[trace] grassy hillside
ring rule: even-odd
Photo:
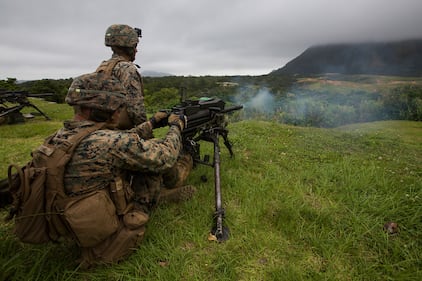
[[[367,123],[332,129],[307,128],[282,125],[276,123],[250,120],[230,124],[230,135],[234,144],[235,158],[230,160],[227,150],[222,151],[221,181],[226,217],[225,223],[231,230],[230,240],[220,244],[206,239],[211,226],[214,203],[212,168],[198,167],[188,181],[199,189],[193,200],[179,205],[160,206],[152,215],[143,245],[123,263],[110,267],[100,267],[87,271],[78,270],[74,262],[79,253],[72,243],[41,245],[26,245],[19,242],[12,236],[12,223],[0,223],[0,280],[290,280],[420,280],[422,276],[422,240],[421,233],[422,209],[422,122],[406,122],[400,121]],[[61,126],[60,119],[72,115],[68,107],[64,106],[54,113],[44,108],[56,121],[33,120],[25,124],[10,126],[0,126],[0,177],[5,177],[7,165],[11,162],[23,164],[29,159],[29,152],[39,144],[43,138]],[[382,226],[390,220],[399,224],[400,233],[392,235],[385,233]],[[207,153],[212,148],[205,144],[200,147]],[[199,179],[204,175],[209,179],[207,183]]]

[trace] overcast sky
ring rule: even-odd
[[[104,32],[110,24],[121,23],[141,28],[143,32],[135,63],[141,66],[141,71],[157,71],[180,75],[262,75],[281,67],[312,45],[342,42],[360,42],[422,38],[422,0],[148,0],[0,0],[0,79],[13,78],[24,80],[51,78],[56,79],[73,77],[94,71],[100,62],[111,57],[111,50],[104,46]]]

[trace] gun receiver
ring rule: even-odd
[[[187,127],[182,131],[183,145],[184,149],[193,156],[194,164],[202,164],[210,166],[214,168],[215,202],[215,209],[214,218],[215,224],[211,230],[211,234],[220,242],[227,240],[229,237],[229,229],[223,225],[223,220],[226,212],[222,206],[220,172],[220,155],[219,136],[223,137],[224,143],[232,158],[234,155],[231,143],[228,139],[228,133],[227,126],[228,122],[226,117],[228,113],[242,109],[243,105],[238,105],[226,108],[223,100],[216,98],[202,98],[198,100],[192,100],[182,101],[181,104],[174,106],[171,111],[176,114],[182,114],[186,116],[187,120]],[[210,164],[208,155],[204,155],[204,160],[201,160],[199,140],[201,140],[214,143],[214,153],[213,160]]]

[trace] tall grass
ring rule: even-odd
[[[86,271],[78,269],[74,261],[78,256],[77,247],[71,243],[40,245],[24,245],[12,235],[12,223],[1,223],[0,228],[0,280],[399,280],[420,280],[422,276],[422,241],[421,233],[422,211],[422,122],[376,122],[331,129],[293,127],[270,122],[249,120],[233,123],[229,126],[231,139],[234,145],[235,158],[231,159],[222,145],[221,175],[223,202],[226,212],[225,224],[231,231],[230,239],[223,243],[210,242],[207,237],[212,226],[212,215],[214,206],[213,173],[211,168],[201,166],[194,170],[188,181],[199,189],[193,199],[185,203],[158,207],[151,217],[143,243],[128,259],[114,266],[102,266]],[[59,122],[35,121],[22,125],[0,127],[1,143],[0,149],[1,161],[0,171],[3,177],[8,163],[15,161],[24,163],[28,158],[20,153],[36,147],[44,137],[59,126]],[[383,224],[391,220],[399,224],[400,232],[394,236],[383,231]],[[202,144],[203,153],[212,153],[212,148],[207,144]],[[209,181],[201,181],[204,175]]]

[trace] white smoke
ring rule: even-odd
[[[260,88],[257,94],[244,104],[244,106],[246,109],[259,111],[267,113],[270,113],[274,111],[275,104],[275,100],[274,97],[267,88]]]

